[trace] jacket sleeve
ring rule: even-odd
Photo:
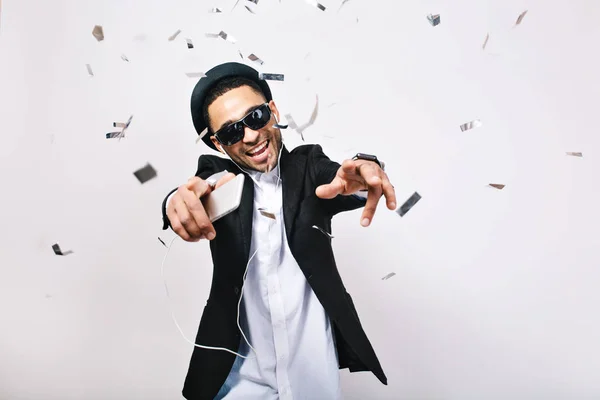
[[[308,168],[317,187],[321,185],[330,183],[334,178],[338,170],[342,165],[329,159],[324,153],[320,145],[315,145],[308,155]],[[329,214],[334,215],[340,212],[348,211],[363,207],[366,203],[366,198],[361,196],[351,195],[347,196],[339,195],[332,199],[323,200],[323,204]]]
[[[204,180],[216,172],[216,166],[210,156],[203,155],[199,157],[198,163],[198,167],[195,176],[199,177]],[[176,188],[169,192],[162,202],[162,213],[163,225],[162,229],[165,230],[171,227],[170,222],[167,216],[166,210],[169,197],[178,189]]]

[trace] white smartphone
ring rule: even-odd
[[[205,197],[201,198],[201,201],[208,216],[211,222],[214,222],[219,219],[237,209],[240,205],[243,191],[245,175],[240,173],[233,179],[215,190]]]

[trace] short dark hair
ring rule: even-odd
[[[265,99],[267,98],[257,83],[244,77],[235,76],[225,78],[217,82],[211,89],[205,98],[203,106],[203,114],[209,134],[214,133],[210,127],[210,121],[208,113],[208,108],[217,98],[231,90],[244,86],[249,86],[254,91]]]

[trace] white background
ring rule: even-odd
[[[600,91],[598,45],[600,38],[600,2],[592,0],[349,1],[338,11],[341,0],[324,0],[325,13],[301,0],[260,0],[253,16],[241,4],[231,13],[235,1],[159,0],[3,0],[0,31],[0,223],[0,399],[179,399],[192,348],[173,326],[159,267],[165,251],[157,236],[168,242],[174,234],[161,231],[160,204],[165,194],[194,174],[198,156],[208,151],[195,137],[188,104],[196,79],[186,77],[185,72],[197,72],[253,52],[266,62],[259,71],[285,74],[285,81],[270,84],[280,109],[302,123],[309,119],[318,93],[320,108],[316,124],[305,131],[306,143],[320,143],[331,158],[340,161],[359,151],[376,154],[386,161],[400,204],[416,190],[424,197],[403,219],[382,204],[371,227],[361,228],[359,210],[334,219],[334,245],[339,268],[389,380],[385,387],[371,374],[341,372],[346,399],[596,399],[600,397],[600,260],[599,205],[600,135],[597,122]],[[165,265],[173,307],[186,334],[193,339],[208,292],[212,270],[208,245],[176,241]],[[135,115],[123,141],[104,139],[114,121],[126,121],[130,114]],[[150,161],[159,177],[141,186],[131,173]],[[203,36],[223,30],[238,39],[236,45]],[[65,257],[54,256],[50,245],[56,242],[75,253]],[[288,148],[302,144],[298,134],[289,130],[284,133]],[[462,133],[459,125],[480,118],[484,126]],[[91,33],[95,24],[104,26],[105,40],[98,43]],[[433,28],[425,18],[428,13],[441,13],[441,24]],[[519,13],[529,9],[521,25],[514,27]],[[501,191],[485,186],[489,183],[507,184]],[[223,14],[208,14],[214,5],[224,8]],[[583,152],[583,158],[565,156],[566,151]],[[183,31],[175,41],[166,40],[179,28]],[[195,48],[187,49],[185,38],[192,38]],[[87,76],[86,64],[92,65],[95,76]],[[485,51],[481,47],[488,32],[491,36]]]

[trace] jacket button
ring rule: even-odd
[[[239,287],[235,286],[237,287],[234,287],[234,291],[236,295],[239,295],[240,290]]]

